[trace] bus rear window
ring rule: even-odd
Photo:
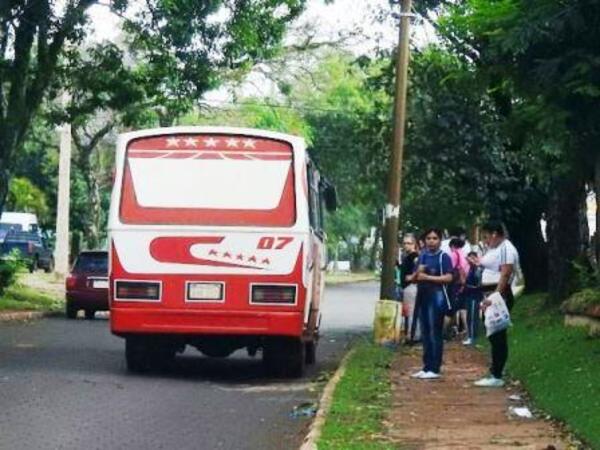
[[[275,140],[226,135],[170,135],[133,140],[127,147],[121,196],[120,215],[122,223],[136,224],[247,226],[289,227],[295,223],[295,206],[293,160],[291,144]]]

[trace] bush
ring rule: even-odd
[[[17,273],[25,267],[22,259],[18,251],[13,251],[4,259],[0,261],[0,296],[4,293],[5,289],[9,287],[14,284],[17,278]]]
[[[577,292],[572,295],[562,304],[561,309],[562,313],[580,314],[584,314],[595,307],[600,307],[600,290],[588,288]]]

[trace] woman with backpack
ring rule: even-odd
[[[465,246],[465,241],[459,238],[452,238],[449,243],[449,252],[452,263],[452,271],[453,277],[452,282],[449,286],[448,291],[451,301],[452,309],[449,313],[447,328],[454,324],[452,336],[458,335],[461,330],[466,334],[467,326],[467,309],[462,294],[464,289],[468,271],[469,271],[469,264],[463,253],[463,249]]]
[[[479,325],[480,307],[480,303],[483,298],[483,292],[481,282],[482,267],[480,265],[478,254],[472,251],[468,254],[469,270],[467,275],[464,289],[462,293],[463,302],[467,311],[467,338],[461,343],[468,346],[474,344],[476,338]]]
[[[440,378],[440,374],[443,356],[443,332],[444,318],[450,307],[446,287],[452,280],[452,263],[450,257],[440,249],[442,234],[441,230],[432,227],[425,232],[425,249],[419,256],[417,270],[409,280],[418,284],[418,300],[419,316],[421,328],[421,337],[423,344],[423,369],[411,375],[414,378],[427,380]]]

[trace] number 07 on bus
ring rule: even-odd
[[[110,254],[110,323],[112,332],[125,339],[125,353],[128,370],[140,372],[168,363],[189,344],[210,357],[225,357],[244,347],[252,357],[261,349],[266,369],[279,376],[301,376],[305,365],[315,363],[326,262],[323,210],[336,208],[335,188],[322,177],[309,157],[304,141],[299,137],[259,130],[219,127],[176,127],[136,131],[120,135],[117,144],[116,173],[109,218]]]

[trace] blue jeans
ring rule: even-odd
[[[474,339],[477,337],[477,333],[479,325],[480,313],[480,309],[481,295],[475,295],[466,295],[465,301],[467,309],[467,334],[469,339]]]
[[[436,373],[440,373],[442,363],[443,351],[443,327],[445,314],[447,310],[446,303],[446,299],[441,289],[429,290],[420,291],[418,304],[420,324],[421,324],[421,335],[423,346],[423,355],[424,371],[430,371]]]

